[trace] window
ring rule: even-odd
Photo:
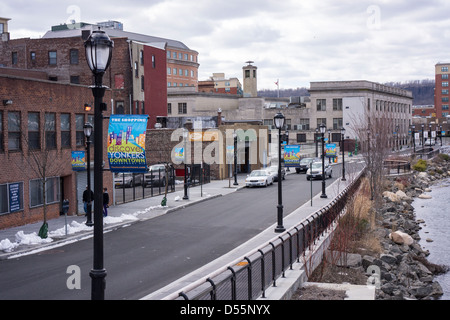
[[[30,207],[34,207],[39,206],[44,204],[43,193],[43,179],[34,179],[30,181]],[[45,184],[46,190],[46,204],[54,203],[59,201],[59,177],[52,177],[47,179]]]
[[[71,129],[70,122],[70,114],[61,114],[61,146],[62,148],[71,146],[71,140],[70,127]]]
[[[172,104],[170,103],[168,103],[167,112],[169,114],[173,113],[172,112]]]
[[[447,74],[442,74],[441,77],[441,79],[449,79],[449,75]]]
[[[442,97],[442,102],[449,102],[449,97]]]
[[[152,55],[152,68],[155,68],[156,66],[156,60],[155,55]]]
[[[177,75],[177,69],[175,68],[173,68],[173,75]]]
[[[171,51],[167,51],[167,58],[170,59],[171,57]]]
[[[167,69],[167,74],[170,75],[171,75],[171,69],[169,66]]]
[[[306,141],[306,134],[297,134],[297,142],[299,143],[303,143],[301,142],[305,143]]]
[[[20,150],[21,125],[20,122],[20,112],[14,111],[10,112],[8,112],[8,147],[9,151]]]
[[[181,51],[178,55],[178,59],[181,60],[182,60],[182,55]]]
[[[70,76],[70,83],[75,84],[80,84],[80,77],[78,76]]]
[[[0,23],[0,34],[4,33],[4,23]]]
[[[138,78],[139,76],[138,63],[136,62],[134,62],[134,69],[135,77]]]
[[[449,94],[449,90],[447,89],[442,89],[442,94]]]
[[[57,52],[55,51],[49,51],[48,54],[48,64],[51,65],[56,65],[57,63]]]
[[[70,64],[75,65],[77,65],[79,62],[79,53],[78,49],[71,49],[70,52]]]
[[[31,150],[36,150],[41,148],[40,143],[40,114],[36,112],[31,112],[29,113],[28,114],[28,148]]]
[[[326,111],[326,99],[317,99],[316,101],[317,111]]]
[[[184,60],[188,60],[188,55],[186,52],[184,55]]]
[[[444,104],[443,106],[442,104],[442,110],[449,110],[449,105],[448,104]]]
[[[442,87],[448,87],[449,83],[450,82],[442,82]]]
[[[342,98],[336,98],[338,99],[333,99],[333,111],[342,111]]]
[[[141,65],[144,65],[144,53],[142,49],[139,54],[140,56],[140,61]]]
[[[333,118],[333,130],[340,130],[343,126],[343,119],[341,118]]]
[[[186,114],[187,112],[187,104],[185,103],[178,103],[178,114]]]
[[[310,130],[310,119],[308,118],[301,118],[300,121],[300,125],[298,126],[298,130]]]
[[[317,118],[317,128],[319,128],[322,123],[326,126],[326,118]]]
[[[82,114],[76,114],[75,116],[75,120],[76,140],[76,146],[83,146],[85,142],[85,137],[83,128],[84,126],[84,115]]]
[[[11,54],[12,60],[12,65],[17,65],[18,61],[18,56],[17,52],[12,52],[12,56]]]
[[[250,70],[245,70],[245,78],[250,78]]]
[[[441,72],[448,72],[448,68],[446,65],[445,67],[441,67]]]
[[[144,77],[142,74],[141,79],[141,91],[144,91],[145,87],[145,84]]]
[[[46,113],[45,116],[45,138],[46,148],[49,149],[55,149],[56,147],[56,130],[55,113]]]
[[[31,53],[30,51],[30,59],[32,63],[35,63],[36,61],[36,53],[32,51]]]

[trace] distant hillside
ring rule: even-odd
[[[413,105],[425,105],[434,104],[434,96],[435,80],[417,80],[405,82],[389,82],[384,85],[389,85],[411,91],[413,95]],[[308,88],[301,87],[303,88],[289,89],[280,89],[279,93],[280,97],[303,96],[309,96]],[[259,90],[258,95],[262,97],[277,97],[279,91],[275,90],[264,89],[266,90]]]

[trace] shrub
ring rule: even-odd
[[[450,160],[450,156],[447,154],[441,153],[437,155],[439,156],[438,157],[443,160],[445,161],[449,161]]]
[[[416,164],[413,165],[413,170],[417,171],[422,172],[426,171],[427,167],[427,162],[424,160],[423,159],[419,159]]]

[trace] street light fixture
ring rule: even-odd
[[[320,197],[323,198],[327,198],[327,196],[325,192],[325,160],[324,141],[324,136],[326,129],[326,127],[324,123],[321,123],[320,127],[319,127],[321,135],[322,145],[322,150],[321,154],[322,162],[322,193]]]
[[[87,226],[91,226],[93,225],[92,218],[92,206],[91,191],[90,160],[90,142],[91,144],[90,138],[92,133],[93,127],[91,123],[87,122],[88,123],[85,123],[83,128],[86,139],[87,161],[86,159],[87,165],[87,185],[88,189],[87,208],[87,220],[86,224]]]
[[[315,131],[314,140],[315,138],[315,156],[317,159],[318,155],[318,138],[319,128],[316,128]]]
[[[184,193],[183,200],[189,200],[188,191],[187,171],[187,144],[189,133],[187,128],[184,128],[183,134],[184,144]],[[189,157],[191,156],[190,154]]]
[[[91,296],[92,300],[104,300],[106,270],[104,269],[103,260],[103,157],[103,104],[102,100],[106,89],[102,83],[102,79],[105,72],[111,63],[112,51],[114,44],[105,32],[99,29],[93,32],[84,43],[87,62],[94,76],[94,86],[91,86],[94,98],[94,126],[97,132],[94,136],[94,142],[95,146],[94,153],[94,249],[93,269],[89,272],[92,282]]]
[[[345,155],[344,141],[345,129],[343,126],[341,129],[341,139],[342,157],[342,176],[341,181],[346,181],[345,174],[345,160],[344,153]]]
[[[283,225],[283,215],[282,194],[282,190],[281,167],[281,130],[284,126],[285,119],[284,115],[279,111],[274,118],[274,125],[278,130],[278,158],[278,194],[277,217],[277,222],[278,224],[274,231],[278,233],[286,231]]]

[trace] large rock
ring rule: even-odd
[[[390,232],[389,237],[390,239],[397,244],[402,245],[404,244],[409,245],[413,244],[414,241],[412,237],[405,233],[400,231],[396,231],[391,233]]]
[[[399,202],[400,200],[398,196],[394,193],[389,191],[384,191],[382,195],[386,198],[393,202]]]
[[[418,198],[423,199],[430,199],[433,197],[427,194],[425,194],[423,193],[419,195]]]

